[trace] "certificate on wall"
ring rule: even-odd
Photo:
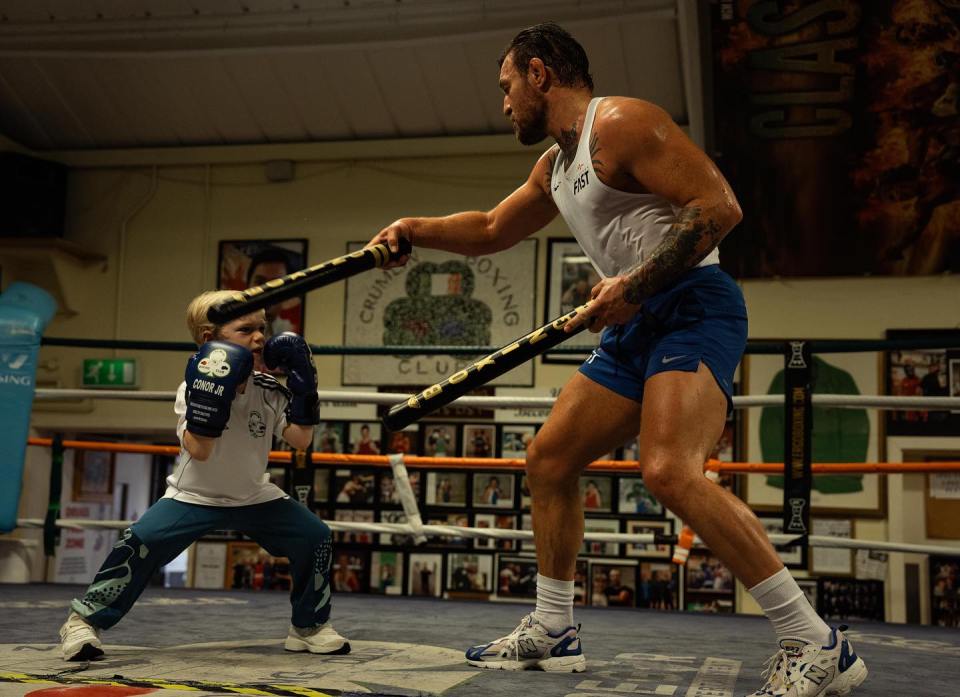
[[[227,555],[227,544],[222,542],[197,542],[192,550],[193,572],[192,587],[196,588],[217,589],[224,588],[227,575],[226,567]]]
[[[841,575],[852,575],[854,571],[852,549],[846,548],[811,547],[812,573],[818,574]],[[851,520],[831,519],[813,519],[811,525],[811,532],[813,536],[826,536],[851,539],[853,535],[853,524]]]

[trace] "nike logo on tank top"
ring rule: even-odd
[[[662,241],[666,233],[676,222],[679,208],[657,195],[626,192],[615,189],[601,182],[593,168],[589,146],[595,114],[602,97],[591,99],[584,120],[584,126],[573,162],[567,165],[562,151],[558,153],[551,175],[551,193],[561,215],[590,261],[602,277],[620,276],[649,257]],[[719,251],[715,249],[697,266],[706,266],[719,263]]]

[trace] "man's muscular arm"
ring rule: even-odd
[[[630,141],[635,154],[628,166],[631,176],[648,191],[659,195],[680,208],[676,222],[650,257],[626,273],[625,298],[628,302],[639,303],[666,286],[704,259],[742,218],[741,210],[727,181],[704,152],[694,145],[664,111],[648,103],[634,102],[627,107],[627,111],[636,110],[639,131]]]
[[[620,276],[604,279],[593,288],[592,296],[596,301],[584,322],[593,316],[590,328],[597,332],[604,326],[626,322],[637,312],[644,300],[673,282],[704,259],[742,218],[742,213],[729,185],[712,161],[689,139],[663,110],[649,103],[631,99],[617,99],[605,110],[599,123],[595,125],[590,147],[595,169],[604,182],[621,190],[659,195],[678,208],[677,219],[656,249],[643,261]]]
[[[558,213],[550,192],[550,173],[558,150],[554,147],[541,156],[525,182],[490,211],[463,212],[441,217],[401,218],[382,230],[371,240],[370,245],[385,242],[395,251],[399,237],[405,237],[416,247],[431,248],[472,256],[492,253],[509,248],[548,224]],[[387,268],[405,263],[404,258],[398,263],[390,264]]]
[[[526,182],[508,196],[494,208],[487,212],[475,211],[458,213],[442,217],[416,218],[402,218],[381,231],[370,243],[385,241],[390,244],[399,237],[407,237],[415,246],[436,249],[473,256],[496,252],[508,248],[542,228],[556,216],[557,210],[549,192],[549,167],[555,158],[555,150],[551,149],[538,160]]]

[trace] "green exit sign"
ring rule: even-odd
[[[134,389],[138,387],[138,371],[136,359],[83,359],[83,376],[82,383],[83,387],[90,388]]]

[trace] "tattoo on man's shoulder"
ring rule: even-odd
[[[554,170],[559,151],[555,148],[551,148],[547,155],[547,169],[545,175],[545,190],[550,191],[552,183],[552,174]]]
[[[639,304],[675,280],[683,273],[697,264],[711,252],[723,237],[724,231],[719,223],[704,213],[700,207],[693,206],[680,209],[677,221],[665,235],[661,243],[653,252],[649,258],[628,272],[623,298],[632,304]]]
[[[602,149],[599,143],[599,135],[594,131],[591,135],[590,144],[590,149],[591,161],[594,171],[599,175],[604,174],[604,165],[602,160],[598,156],[599,151]]]

